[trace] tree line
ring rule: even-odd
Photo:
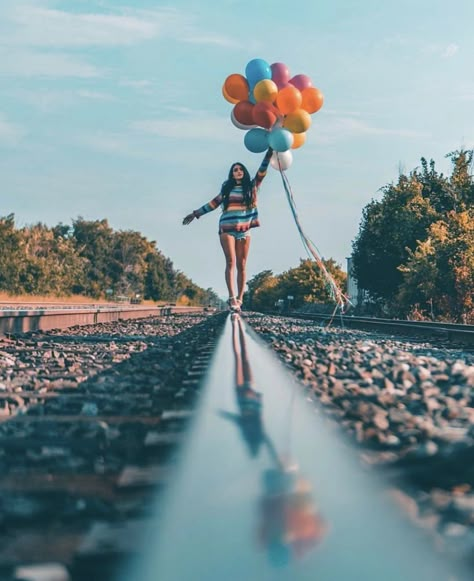
[[[106,219],[91,221],[78,217],[70,226],[61,223],[53,227],[38,223],[20,228],[16,228],[14,213],[0,218],[0,290],[12,295],[25,294],[51,296],[63,296],[80,295],[98,299],[112,296],[137,297],[159,301],[177,301],[181,304],[217,304],[219,299],[212,289],[203,289],[174,267],[172,262],[156,246],[156,242],[147,240],[141,233],[134,231],[114,231]]]
[[[278,275],[274,275],[272,270],[264,270],[248,281],[248,291],[244,297],[244,305],[250,309],[259,310],[275,310],[275,307],[283,309],[298,309],[312,305],[317,305],[323,308],[333,306],[330,290],[321,271],[315,262],[310,259],[301,259],[299,266],[290,269]],[[347,275],[333,259],[322,260],[326,269],[341,289],[345,290]]]
[[[373,313],[402,317],[474,323],[474,183],[472,174],[473,150],[463,149],[446,154],[452,164],[451,174],[446,176],[436,170],[434,161],[421,158],[421,165],[407,174],[401,173],[397,182],[382,187],[382,198],[370,202],[364,209],[358,235],[353,244],[353,273],[365,297],[365,308]]]

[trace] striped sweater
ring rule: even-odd
[[[257,207],[247,207],[245,203],[241,185],[235,185],[229,195],[229,203],[227,209],[223,209],[219,222],[219,234],[226,233],[245,232],[252,228],[260,226]],[[273,152],[270,148],[266,154],[258,170],[252,183],[255,196],[267,172],[270,159]],[[199,218],[205,214],[214,210],[222,204],[223,200],[223,196],[220,192],[216,197],[206,204],[194,211],[194,217]]]

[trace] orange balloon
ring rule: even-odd
[[[291,149],[296,149],[300,147],[305,143],[306,139],[306,133],[302,132],[304,133],[294,133],[293,136],[293,143],[291,147]]]
[[[324,99],[323,95],[320,90],[315,87],[308,87],[301,92],[302,98],[301,108],[305,110],[311,114],[316,112],[322,107]]]
[[[309,113],[303,109],[297,109],[297,110],[285,116],[285,118],[283,122],[283,126],[292,132],[298,134],[303,133],[310,127],[311,123],[311,118]]]
[[[276,98],[276,104],[281,113],[285,115],[291,113],[296,110],[301,106],[302,98],[301,93],[295,86],[288,84],[279,91]]]
[[[238,101],[247,100],[248,98],[249,88],[247,80],[243,75],[235,73],[228,76],[224,83],[224,87],[226,92],[228,96]]]
[[[256,84],[253,90],[253,94],[257,102],[263,102],[261,101],[270,102],[274,102],[278,93],[278,89],[276,84],[272,80],[268,79],[263,79]]]
[[[223,85],[222,88],[222,93],[225,99],[229,102],[233,104],[235,104],[239,102],[239,100],[237,99],[235,99],[229,96],[225,88],[225,85]]]
[[[253,122],[258,125],[264,128],[268,129],[272,128],[280,116],[278,110],[275,106],[270,103],[266,101],[263,101],[255,104],[252,112]]]
[[[255,121],[253,119],[252,113],[254,108],[254,104],[246,100],[242,100],[235,105],[233,111],[235,119],[240,123],[244,125],[254,125]]]

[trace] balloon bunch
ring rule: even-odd
[[[292,77],[287,66],[279,61],[270,65],[262,59],[257,58],[248,62],[245,69],[245,76],[235,72],[227,77],[222,88],[223,97],[234,106],[231,112],[231,121],[236,127],[247,131],[244,138],[244,143],[247,149],[254,153],[264,152],[270,146],[275,152],[271,159],[272,168],[285,170],[290,166],[293,158],[291,149],[297,149],[305,143],[307,131],[311,124],[311,115],[319,110],[323,103],[323,96],[320,90],[312,85],[311,78],[304,74],[298,74]]]

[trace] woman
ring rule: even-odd
[[[222,205],[222,212],[219,222],[219,235],[226,261],[225,279],[229,295],[228,304],[231,311],[240,311],[246,282],[246,262],[250,246],[250,229],[259,226],[257,204],[257,192],[266,173],[273,150],[269,148],[254,178],[251,179],[248,171],[243,164],[236,162],[230,168],[228,178],[223,184],[220,193],[208,203],[185,217],[182,224],[186,225]],[[235,285],[234,278],[237,265],[237,295],[235,291]]]

